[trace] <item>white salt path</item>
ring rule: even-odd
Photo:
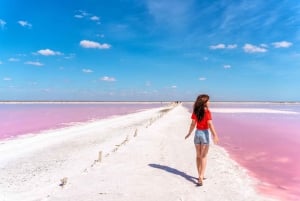
[[[238,166],[221,147],[212,144],[209,154],[206,178],[202,187],[195,187],[197,174],[195,166],[195,154],[193,142],[193,137],[184,140],[190,124],[190,115],[186,108],[179,105],[167,112],[168,108],[160,108],[77,126],[48,133],[44,135],[26,139],[19,139],[20,143],[6,142],[0,145],[0,153],[2,157],[8,152],[17,149],[25,150],[24,154],[18,150],[16,155],[11,154],[3,160],[0,169],[0,201],[35,201],[39,200],[64,201],[70,200],[75,201],[156,201],[160,200],[165,201],[191,201],[195,200],[214,201],[218,200],[227,201],[267,201],[271,199],[257,193],[254,186],[256,182],[247,175],[245,170]],[[102,161],[97,163],[99,151],[102,151]],[[59,186],[65,178],[63,187]],[[219,133],[221,141],[223,133]]]

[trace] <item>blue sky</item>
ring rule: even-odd
[[[0,100],[63,100],[130,101],[134,100],[151,101],[194,100],[199,93],[208,93],[213,101],[300,101],[300,1],[288,0],[270,0],[266,1],[256,0],[148,0],[81,0],[39,1],[1,0],[0,5]]]

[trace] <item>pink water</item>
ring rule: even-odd
[[[260,181],[257,188],[263,193],[276,197],[280,200],[287,201],[300,201],[300,147],[300,105],[290,104],[247,104],[211,104],[211,108],[228,108],[233,107],[242,108],[259,108],[274,109],[284,111],[294,111],[299,113],[297,114],[242,113],[213,113],[213,121],[220,138],[220,145],[226,149],[232,158],[245,168],[249,170],[250,175],[256,178]],[[191,112],[191,105],[189,105],[190,110]]]
[[[29,104],[0,104],[0,140],[11,138],[32,133],[38,133],[42,131],[47,130],[69,126],[74,123],[106,118],[115,115],[122,115],[138,111],[142,109],[146,109],[164,106],[165,103],[104,103],[90,104],[86,103],[80,104],[47,104],[43,103],[39,104]]]

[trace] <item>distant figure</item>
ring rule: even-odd
[[[213,125],[212,118],[211,114],[208,107],[209,105],[209,96],[205,94],[201,94],[203,95],[199,95],[194,103],[192,116],[191,117],[192,120],[188,134],[185,137],[186,140],[191,134],[195,128],[196,127],[195,135],[194,138],[194,142],[196,150],[196,161],[197,169],[199,177],[197,185],[201,186],[203,185],[203,181],[207,160],[207,155],[209,147],[209,129],[211,133],[213,138],[214,143],[217,144],[219,139]]]

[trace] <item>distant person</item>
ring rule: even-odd
[[[199,177],[197,185],[202,186],[203,184],[204,175],[207,161],[207,155],[209,147],[210,140],[209,139],[209,129],[212,135],[214,143],[217,144],[219,140],[216,132],[213,125],[212,118],[211,114],[208,107],[209,105],[209,96],[205,94],[199,95],[194,103],[192,116],[191,117],[192,120],[189,131],[185,138],[186,140],[190,136],[196,126],[196,129],[194,138],[194,142],[196,150],[196,164]]]

